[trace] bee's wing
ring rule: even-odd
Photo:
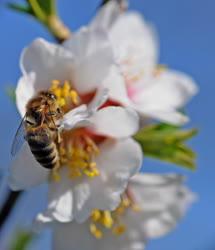
[[[25,125],[24,127],[26,116],[24,116],[17,130],[12,144],[11,151],[11,155],[13,156],[17,155],[16,154],[20,149],[25,141]]]

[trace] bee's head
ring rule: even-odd
[[[54,101],[58,100],[57,99],[56,95],[49,91],[48,91],[44,93],[47,99]]]
[[[62,112],[60,107],[57,101],[57,97],[53,92],[49,91],[42,91],[41,93],[44,98],[45,96],[45,105],[47,105],[48,106],[51,113],[56,115],[57,114],[61,114]]]

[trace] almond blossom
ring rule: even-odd
[[[78,249],[87,250],[94,250],[99,249],[110,250],[144,250],[148,240],[163,236],[172,231],[184,215],[191,204],[196,198],[189,189],[184,186],[184,179],[181,175],[171,174],[160,175],[152,174],[138,174],[130,180],[127,191],[122,197],[122,201],[118,208],[112,212],[95,210],[87,222],[83,224],[69,223],[63,224],[55,223],[53,241],[53,249],[60,250],[74,250]]]
[[[122,78],[118,85],[111,80],[115,73],[112,69],[112,75],[105,81],[105,85],[110,89],[110,94],[112,99],[126,106],[130,106],[136,109],[140,115],[142,119],[150,118],[176,125],[185,124],[189,118],[180,111],[197,91],[197,87],[193,79],[189,76],[181,72],[170,69],[163,65],[158,65],[158,42],[157,35],[153,26],[145,21],[141,15],[133,11],[123,12],[121,6],[117,1],[109,1],[100,11],[90,25],[92,28],[99,27],[107,30],[111,43],[113,47],[115,56],[121,70]]]
[[[114,210],[120,202],[120,197],[127,185],[129,178],[138,171],[142,162],[142,153],[138,144],[130,137],[137,132],[139,125],[139,120],[136,112],[129,108],[110,106],[108,102],[108,93],[102,86],[103,81],[107,78],[112,67],[117,69],[112,50],[106,35],[102,30],[84,28],[73,35],[72,39],[61,45],[52,44],[42,39],[37,39],[23,51],[20,63],[23,76],[19,80],[16,92],[17,107],[22,117],[26,114],[26,103],[41,90],[49,90],[54,94],[63,111],[64,115],[58,124],[60,128],[62,141],[59,148],[59,153],[61,165],[59,170],[54,172],[43,168],[35,159],[30,150],[28,143],[24,144],[14,161],[10,169],[9,180],[10,187],[14,190],[21,190],[47,182],[49,186],[48,208],[43,214],[62,222],[68,222],[74,220],[81,223],[88,218],[94,209],[107,210]]]

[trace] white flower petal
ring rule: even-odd
[[[105,88],[102,86],[100,87],[99,87],[97,91],[95,96],[88,106],[89,113],[92,115],[93,114],[107,101],[108,97],[108,93],[109,93],[107,88]]]
[[[193,80],[188,76],[182,73],[168,70],[161,73],[157,76],[151,74],[151,77],[148,75],[143,78],[137,85],[132,98],[133,102],[133,106],[142,116],[146,116],[154,119],[159,120],[170,123],[176,125],[182,125],[189,121],[188,117],[177,110],[185,105],[191,97],[197,93],[197,87]]]
[[[181,113],[171,109],[167,110],[159,109],[151,109],[143,108],[137,105],[135,105],[136,109],[142,117],[141,117],[143,120],[144,122],[144,119],[150,118],[162,121],[170,124],[177,125],[182,125],[188,122],[189,121],[189,117]]]
[[[129,178],[135,174],[139,169],[141,165],[142,161],[142,152],[138,144],[134,140],[130,139],[124,139],[126,140],[116,141],[116,142],[109,140],[103,143],[100,148],[100,153],[96,161],[98,168],[100,172],[100,176],[91,180],[88,178],[84,183],[84,190],[81,186],[76,189],[76,196],[77,198],[86,188],[88,182],[88,191],[90,187],[90,192],[84,192],[89,194],[89,197],[84,196],[84,202],[79,201],[76,197],[76,208],[74,212],[76,212],[76,220],[81,223],[88,218],[93,209],[97,208],[103,210],[112,210],[116,208],[120,201],[120,196],[124,191],[127,185]]]
[[[23,118],[26,112],[26,105],[30,99],[34,96],[35,92],[34,87],[35,77],[35,73],[31,72],[31,73],[23,75],[19,80],[17,85],[16,92],[16,103],[18,110],[21,115]]]
[[[9,185],[12,190],[20,190],[29,188],[46,182],[48,178],[50,171],[41,166],[35,159],[27,143],[25,143],[20,151],[12,163],[12,166],[10,167],[9,180]]]
[[[87,177],[83,177],[79,179],[72,180],[67,177],[67,172],[65,169],[61,171],[61,175],[62,181],[56,183],[56,182],[51,183],[48,209],[42,214],[46,218],[51,218],[58,221],[67,222],[74,220],[80,223],[84,222],[90,215],[93,209],[112,210],[116,208],[120,201],[120,196],[124,191],[127,185],[129,178],[135,174],[139,169],[142,162],[142,152],[138,144],[131,139],[129,139],[118,141],[107,141],[101,145],[99,157],[95,159],[101,175],[92,179]],[[40,215],[38,219],[44,218]]]
[[[87,224],[79,224],[81,225],[74,223],[67,223],[65,224],[57,223],[54,229],[53,240],[52,244],[53,246],[53,250],[79,250],[77,249],[84,250],[94,250],[99,249],[98,246],[99,242],[97,239],[93,238],[89,231],[89,228]]]
[[[125,234],[120,236],[116,236],[106,230],[103,238],[98,240],[90,233],[89,228],[89,223],[80,224],[72,223],[63,224],[57,223],[54,228],[53,243],[53,250],[75,250],[79,249],[84,250],[102,250],[100,249],[107,250],[144,250],[146,241],[143,236],[139,242],[135,239],[135,235],[133,240]]]
[[[157,37],[153,28],[147,23],[144,20],[138,13],[133,12],[129,12],[122,15],[118,18],[110,30],[109,34],[115,50],[115,54],[119,59],[120,63],[127,62],[128,64],[128,68],[132,67],[132,64],[135,68],[137,67],[144,69],[153,67],[157,63],[158,53],[158,48]]]
[[[193,201],[193,194],[183,186],[183,182],[184,178],[182,176],[173,174],[166,175],[144,174],[137,174],[129,181],[129,191],[133,198],[142,209],[142,211],[136,212],[131,209],[121,216],[120,222],[126,225],[127,229],[125,233],[117,237],[109,230],[103,230],[104,236],[99,240],[90,234],[89,228],[90,224],[90,220],[85,223],[79,225],[75,223],[69,223],[65,224],[55,223],[54,228],[54,232],[53,243],[54,249],[69,250],[74,250],[78,249],[87,250],[101,249],[108,250],[144,250],[147,242],[149,239],[161,236],[173,229],[177,222],[185,213],[189,204]]]
[[[102,87],[100,87],[97,91],[95,96],[91,102],[88,106],[84,105],[84,104],[72,110],[65,114],[63,118],[60,122],[60,128],[68,130],[79,127],[84,127],[92,125],[90,119],[90,118],[99,108],[101,106],[105,103],[108,97],[108,90]]]
[[[22,56],[20,62],[21,68],[24,75],[34,71],[36,77],[34,85],[34,88],[37,93],[40,90],[48,89],[52,81],[56,79],[61,81],[68,80],[72,80],[71,78],[73,66],[74,63],[72,54],[68,51],[65,50],[62,46],[50,43],[41,38],[35,40],[32,44],[23,51]]]
[[[86,126],[90,125],[89,118],[89,113],[86,105],[82,105],[72,110],[65,114],[60,122],[60,126],[62,129],[69,130],[77,127]]]
[[[134,102],[140,105],[144,108],[149,109],[157,109],[164,110],[181,108],[186,105],[193,95],[197,94],[197,87],[195,83],[189,76],[179,72],[167,70],[156,76],[152,75],[151,79],[148,79],[148,86],[137,91],[134,97]]]
[[[140,222],[142,219],[142,225],[141,227],[144,235],[148,238],[153,238],[162,236],[168,233],[175,227],[179,220],[183,217],[186,212],[188,208],[194,200],[194,196],[183,184],[184,177],[174,174],[165,175],[145,174],[139,174],[131,179],[130,186],[133,193],[137,202],[142,209],[141,215],[138,215]]]
[[[98,13],[91,23],[90,25],[92,28],[96,28],[101,27],[107,29],[111,28],[111,27],[115,22],[122,12],[127,6],[127,1],[125,0],[114,0],[110,1],[101,8],[98,12]]]
[[[116,65],[112,67],[108,75],[103,82],[104,87],[106,87],[109,91],[109,98],[114,101],[118,102],[126,106],[128,106],[130,105],[130,101],[127,94],[127,91],[124,78],[123,78],[122,74],[117,66]]]
[[[128,108],[116,107],[108,107],[101,109],[95,113],[91,119],[93,126],[92,128],[95,133],[112,137],[119,138],[123,138],[128,137],[135,134],[139,128],[139,118],[137,114],[134,110]]]
[[[71,52],[74,56],[75,62],[72,74],[73,78],[73,83],[76,89],[80,93],[86,93],[95,90],[102,82],[108,73],[111,67],[115,62],[111,46],[107,36],[106,32],[101,29],[92,29],[82,28],[79,32],[73,35],[71,39],[66,41],[63,46]]]

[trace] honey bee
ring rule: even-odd
[[[60,137],[59,128],[57,122],[62,116],[62,111],[60,107],[57,103],[56,96],[52,92],[48,91],[40,91],[36,96],[29,100],[26,107],[26,113],[17,131],[12,145],[11,154],[14,156],[18,151],[26,140],[35,159],[45,168],[50,169],[58,169],[60,162],[58,151],[58,147],[60,142]]]

